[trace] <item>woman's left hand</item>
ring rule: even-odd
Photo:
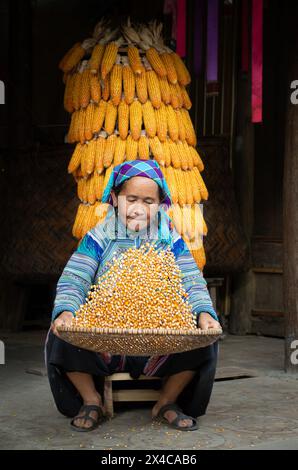
[[[203,330],[205,330],[213,328],[217,329],[221,329],[221,327],[220,323],[213,318],[209,313],[205,312],[201,312],[199,315],[198,323],[198,327],[202,329]]]

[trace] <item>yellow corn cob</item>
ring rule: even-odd
[[[78,143],[76,146],[69,163],[68,168],[68,173],[70,174],[74,172],[79,167],[81,162],[82,148],[81,144]]]
[[[204,219],[203,217],[203,235],[206,236],[208,232],[208,228]]]
[[[107,102],[103,100],[100,100],[99,105],[95,105],[94,108],[93,120],[92,127],[92,133],[95,134],[100,132],[103,126],[103,124],[105,119],[107,104]]]
[[[146,57],[154,71],[160,76],[162,77],[166,77],[167,73],[166,69],[159,55],[159,54],[155,48],[151,47],[146,52]]]
[[[179,204],[182,208],[186,203],[186,193],[185,182],[182,172],[183,174],[183,170],[174,168],[174,172],[176,180],[177,189],[178,193],[178,198]]]
[[[159,81],[161,96],[161,98],[164,103],[165,104],[169,104],[171,101],[171,94],[169,85],[168,81],[166,77],[159,77]]]
[[[171,101],[171,105],[174,109],[178,109],[180,106],[181,108],[180,103],[179,96],[177,95],[177,91],[176,86],[170,83],[169,84],[170,92]]]
[[[78,112],[76,111],[72,113],[70,126],[69,129],[67,136],[67,142],[69,143],[73,143],[77,141],[77,116]]]
[[[160,108],[155,110],[156,122],[157,135],[159,139],[161,142],[165,142],[165,141],[167,137],[167,113],[165,105],[162,102]]]
[[[86,214],[83,223],[82,232],[82,236],[83,238],[86,234],[91,228],[91,226],[93,218],[93,211],[94,209],[92,205],[90,207],[88,204]]]
[[[192,170],[194,165],[193,162],[192,153],[191,155],[190,148],[192,147],[189,147],[186,141],[183,141],[184,151],[187,157],[188,163],[188,169],[191,170]]]
[[[124,97],[127,104],[131,104],[133,101],[135,97],[135,77],[133,72],[131,68],[128,63],[127,58],[123,58],[124,65],[123,68],[123,81]]]
[[[152,138],[149,138],[149,146],[152,153],[152,154],[156,160],[161,166],[165,166],[165,161],[164,156],[163,149],[162,145],[157,136],[156,136]]]
[[[114,167],[114,165],[111,165],[110,167],[106,169],[104,177],[104,181],[103,190],[103,192],[105,188],[109,180],[109,179]]]
[[[182,223],[182,216],[181,209],[178,203],[177,204],[173,204],[172,206],[173,222],[176,229],[179,234],[182,235],[182,228],[183,230]]]
[[[83,148],[81,159],[81,163],[80,167],[81,169],[82,177],[85,178],[88,176],[87,173],[87,163],[89,148],[88,144],[85,144],[82,146]]]
[[[82,77],[82,73],[78,72],[74,74],[74,79],[72,100],[73,104],[75,110],[79,110],[80,106],[81,87]]]
[[[185,87],[181,85],[180,87],[183,104],[183,107],[187,109],[187,110],[191,109],[192,105],[192,103],[190,99],[187,91]]]
[[[106,139],[105,137],[100,135],[98,139],[96,141],[96,149],[95,164],[95,168],[96,172],[100,174],[103,172],[104,168],[103,162],[104,158],[106,143]]]
[[[115,166],[124,162],[125,158],[126,146],[126,140],[124,140],[120,137],[118,137],[117,140],[115,149],[114,160],[114,164]]]
[[[147,86],[149,97],[152,104],[155,108],[159,108],[161,104],[161,95],[158,77],[157,76],[154,70],[147,70],[146,72],[146,76]]]
[[[146,160],[150,159],[149,146],[148,138],[144,135],[141,135],[139,140],[138,143],[138,155],[140,159]]]
[[[98,174],[96,171],[94,174],[95,192],[96,198],[97,200],[101,200],[103,192],[104,175],[102,174]]]
[[[165,166],[168,167],[171,165],[171,158],[169,146],[168,140],[164,140],[166,141],[162,142],[164,157],[165,162]]]
[[[147,82],[146,79],[146,74],[145,69],[140,75],[136,75],[135,79],[136,83],[136,93],[139,100],[143,105],[147,100],[148,98]]]
[[[168,80],[173,84],[176,84],[178,80],[176,71],[174,63],[172,58],[172,54],[167,52],[160,55],[166,69],[167,75]]]
[[[186,109],[182,109],[181,111],[184,124],[185,128],[186,136],[186,140],[189,145],[196,146],[197,142],[195,131],[188,111]]]
[[[79,140],[81,143],[82,145],[85,141],[85,125],[86,113],[86,109],[83,108],[79,110],[78,119],[78,126]]]
[[[188,158],[184,148],[183,143],[180,141],[178,141],[176,147],[177,151],[181,164],[181,169],[185,171],[188,169]]]
[[[134,140],[138,140],[140,137],[142,126],[142,107],[141,103],[137,100],[134,100],[132,104],[131,103],[129,112],[130,116],[130,133]]]
[[[85,109],[88,105],[90,101],[91,96],[90,83],[90,73],[89,69],[85,69],[82,73],[81,87],[80,94],[81,92],[80,99],[80,106]]]
[[[204,247],[203,246],[200,248],[195,250],[191,250],[192,255],[195,260],[197,265],[201,271],[202,271],[206,263],[206,259]]]
[[[108,101],[110,97],[110,74],[109,74],[104,78],[106,79],[102,79],[102,96],[103,100]]]
[[[195,237],[194,223],[192,211],[192,207],[189,205],[187,205],[182,208],[183,226],[183,233],[186,238],[190,241],[192,241]]]
[[[114,156],[116,145],[117,137],[114,133],[107,138],[106,146],[105,146],[103,162],[104,168],[108,168],[112,164]]]
[[[107,106],[105,116],[105,123],[104,127],[106,132],[110,135],[114,132],[117,116],[117,107],[113,104],[111,100],[107,103]]]
[[[129,107],[125,101],[123,100],[122,99],[118,107],[118,130],[121,138],[124,140],[127,138],[129,126]]]
[[[177,141],[179,137],[179,131],[177,117],[175,110],[173,109],[171,105],[167,105],[166,107],[167,117],[167,122],[168,132],[170,136],[173,141]]]
[[[110,204],[98,202],[96,203],[95,204],[95,215],[97,219],[97,223],[104,220],[105,216],[106,216],[109,205]],[[103,188],[104,190],[104,187]]]
[[[179,140],[184,141],[185,141],[186,135],[185,129],[184,122],[180,109],[178,109],[177,108],[176,113],[178,128]]]
[[[99,79],[98,75],[97,75],[90,73],[89,77],[90,79],[90,92],[92,101],[98,104],[101,98],[101,88]]]
[[[190,173],[192,171],[188,170],[185,170],[187,171],[183,171],[183,176],[185,181],[186,195],[186,204],[192,205],[194,202],[193,193],[191,184]]]
[[[191,81],[191,78],[189,73],[183,61],[178,54],[177,54],[173,52],[171,56],[173,60],[177,75],[179,83],[184,86],[188,85]]]
[[[82,200],[83,202],[83,186],[85,183],[85,182],[84,178],[79,178],[78,182],[77,183],[77,195],[81,202]]]
[[[177,98],[178,98],[179,108],[182,108],[183,104],[183,98],[180,85],[178,84],[180,83],[175,83],[177,84],[173,85],[175,89]]]
[[[128,55],[129,63],[133,71],[136,75],[141,75],[144,70],[144,68],[141,61],[138,48],[134,46],[130,45],[128,47]]]
[[[144,126],[146,130],[147,135],[150,137],[155,137],[156,133],[156,122],[155,113],[152,105],[150,101],[149,100],[144,104],[142,105],[143,117]]]
[[[72,53],[75,48],[81,43],[77,42],[67,51],[60,61],[58,66],[60,70],[64,71],[63,70],[63,66],[64,68],[65,63],[68,59]],[[68,72],[63,72],[66,73]]]
[[[69,74],[67,77],[64,95],[64,108],[67,112],[71,113],[74,111],[73,96],[73,90],[75,79],[75,74]]]
[[[172,166],[168,166],[165,170],[166,170],[166,180],[171,194],[172,200],[174,204],[178,203],[178,196],[177,185],[173,167]]]
[[[134,140],[131,135],[128,135],[126,142],[126,159],[129,160],[134,160],[137,158],[138,154],[138,141]]]
[[[93,103],[90,103],[86,109],[85,126],[85,139],[87,140],[91,140],[93,136],[93,121],[95,105],[94,107]]]
[[[75,223],[74,222],[72,233],[75,238],[80,239],[82,235],[82,230],[83,224],[87,210],[87,206],[84,204],[79,204],[79,205],[76,216]]]
[[[96,146],[96,142],[95,140],[91,140],[88,145],[87,148],[86,158],[85,165],[87,175],[89,175],[93,173],[95,165]]]
[[[101,64],[101,74],[103,79],[106,79],[105,78],[111,70],[116,61],[117,56],[118,52],[118,45],[116,42],[112,42],[106,45]]]
[[[88,203],[92,205],[96,202],[95,182],[94,176],[92,174],[89,178],[88,193]]]
[[[192,156],[193,161],[193,165],[198,167],[199,171],[201,172],[204,170],[204,166],[203,161],[202,161],[200,156],[194,147],[189,147],[190,152]]]
[[[199,203],[201,202],[201,195],[200,190],[195,174],[193,170],[192,169],[189,173],[190,182],[192,190],[194,202]]]
[[[89,67],[92,74],[98,74],[101,64],[104,53],[105,47],[103,44],[97,44],[93,49],[89,62]]]
[[[120,102],[122,93],[122,66],[120,63],[120,59],[116,59],[119,61],[113,66],[110,76],[110,83],[111,91],[110,91],[112,103],[116,106],[118,106]]]
[[[198,183],[202,199],[207,200],[208,198],[208,191],[201,175],[197,167],[194,167],[193,170],[194,173]]]
[[[70,72],[80,61],[84,56],[85,54],[85,49],[83,48],[81,43],[76,43],[71,50],[62,60],[62,67],[61,67],[63,72]]]
[[[176,144],[170,139],[168,139],[168,144],[170,153],[171,161],[172,166],[177,169],[180,168],[181,168],[181,162],[180,157],[178,153]]]

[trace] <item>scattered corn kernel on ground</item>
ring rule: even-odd
[[[100,279],[99,284],[92,286],[85,304],[80,307],[73,321],[73,326],[78,326],[86,328],[118,328],[125,329],[130,328],[139,329],[152,328],[156,329],[160,328],[189,330],[196,329],[196,316],[192,313],[190,305],[187,300],[187,294],[182,286],[181,272],[175,261],[174,255],[169,249],[165,251],[158,251],[151,245],[146,243],[138,249],[134,248],[129,249],[119,257],[114,259],[108,270]]]

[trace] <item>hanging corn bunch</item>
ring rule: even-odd
[[[204,248],[201,239],[194,250],[191,241],[207,234],[207,228],[198,204],[208,198],[208,192],[202,176],[204,165],[196,149],[197,139],[189,112],[192,104],[186,88],[190,81],[190,75],[182,59],[164,44],[161,32],[163,26],[155,23],[133,27],[129,21],[118,30],[112,30],[103,21],[97,24],[91,38],[74,45],[62,59],[59,66],[64,73],[65,92],[64,97],[64,107],[71,116],[67,141],[75,146],[67,171],[76,179],[79,204],[73,228],[73,236],[79,239],[106,216],[107,205],[101,203],[102,194],[114,166],[127,160],[140,159],[155,159],[160,165],[170,189],[173,201],[169,214],[176,228],[188,244],[199,267],[203,269],[205,262]]]

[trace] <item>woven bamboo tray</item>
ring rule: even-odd
[[[81,348],[94,351],[101,353],[106,352],[116,355],[145,356],[163,355],[187,351],[208,346],[216,341],[222,333],[222,329],[194,330],[147,329],[102,329],[98,328],[88,329],[76,327],[61,327],[58,328],[61,339]]]

